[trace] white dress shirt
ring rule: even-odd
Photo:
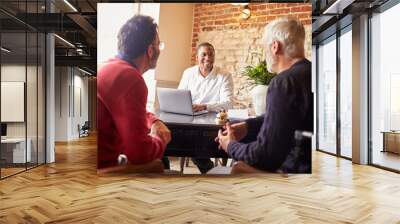
[[[232,108],[233,104],[232,100],[233,96],[233,83],[232,76],[228,73],[222,72],[220,68],[214,66],[211,72],[204,78],[200,73],[199,68],[197,65],[184,70],[178,89],[187,89],[191,91],[192,99],[193,104],[207,104],[207,111],[218,111],[222,109],[228,110]]]

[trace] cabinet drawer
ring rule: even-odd
[[[386,132],[388,133],[384,133],[384,145],[385,149],[384,150],[386,151],[400,154],[400,133],[390,133]]]

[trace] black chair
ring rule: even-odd
[[[280,169],[281,172],[288,173],[311,173],[311,162],[312,164],[311,155],[311,143],[312,133],[307,131],[301,131],[297,130],[294,137],[295,141],[295,147],[291,150],[289,154],[286,158]]]
[[[87,137],[89,135],[90,125],[89,126],[89,121],[85,121],[84,125],[81,126],[81,128],[79,124],[78,126],[79,134],[79,138],[82,137]]]

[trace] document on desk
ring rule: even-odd
[[[249,118],[248,114],[248,110],[246,109],[229,109],[228,112],[228,118],[231,120],[244,120]]]

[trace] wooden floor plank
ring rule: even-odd
[[[347,160],[340,159],[320,152],[313,152],[313,175],[296,175],[264,174],[221,177],[199,176],[127,175],[98,176],[96,172],[96,136],[92,136],[75,141],[56,145],[56,163],[42,166],[0,181],[0,223],[212,223],[400,223],[400,175],[369,166],[356,165]],[[172,167],[179,168],[179,159],[172,159]],[[188,169],[197,170],[192,164]]]

